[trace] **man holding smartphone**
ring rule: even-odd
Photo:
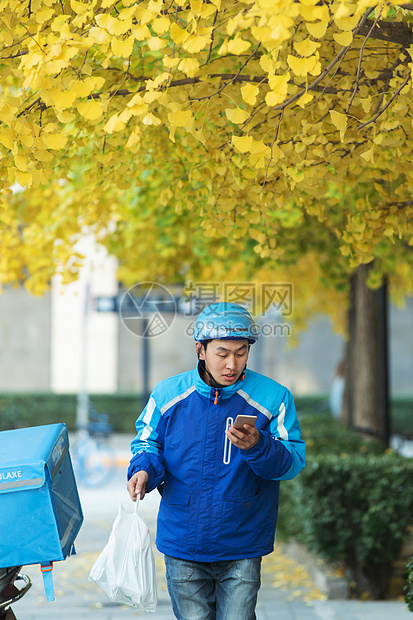
[[[260,577],[261,557],[273,552],[280,481],[294,478],[304,466],[305,448],[291,392],[272,379],[246,369],[250,347],[257,339],[257,328],[249,313],[239,304],[220,302],[206,307],[197,319],[194,337],[198,363],[196,368],[163,381],[156,386],[136,424],[137,435],[131,445],[133,455],[128,472],[128,491],[133,501],[158,487],[162,497],[158,518],[156,547],[165,555],[168,589],[177,620],[254,620]]]

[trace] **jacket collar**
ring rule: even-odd
[[[224,387],[220,388],[215,388],[205,383],[203,379],[201,378],[199,370],[199,361],[197,367],[193,370],[194,378],[194,382],[197,392],[203,396],[210,398],[212,393],[214,394],[218,390],[221,398],[228,398],[235,394],[242,385],[244,380],[239,379],[236,383],[229,386]]]

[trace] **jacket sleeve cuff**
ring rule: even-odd
[[[156,458],[154,463],[148,454],[142,453],[134,456],[132,459],[129,467],[127,476],[128,480],[137,472],[142,470],[148,472],[148,481],[146,487],[146,491],[148,493],[161,484],[164,480],[165,474],[165,470],[162,462],[157,459]]]
[[[253,455],[258,452],[259,452],[263,449],[264,445],[264,439],[263,434],[259,430],[259,435],[258,442],[251,448],[247,450],[241,450],[241,453],[245,456]]]

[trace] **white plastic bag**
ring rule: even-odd
[[[89,580],[97,583],[112,601],[133,606],[147,612],[155,612],[157,604],[157,594],[154,557],[152,551],[149,530],[137,512],[139,498],[134,505],[131,503],[126,507],[121,503],[107,544],[98,557],[89,575]]]

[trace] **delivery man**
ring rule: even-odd
[[[132,457],[128,473],[128,491],[133,501],[158,487],[162,497],[158,517],[156,545],[165,556],[168,589],[177,620],[253,620],[260,583],[261,557],[273,551],[280,481],[294,478],[304,466],[305,447],[291,394],[288,389],[271,379],[246,368],[250,347],[257,339],[257,328],[249,313],[240,305],[221,301],[206,307],[197,319],[194,337],[198,362],[196,368],[160,382],[153,391],[145,408],[136,423],[137,434],[132,443]],[[241,424],[236,423],[237,415],[254,417],[241,419]]]

